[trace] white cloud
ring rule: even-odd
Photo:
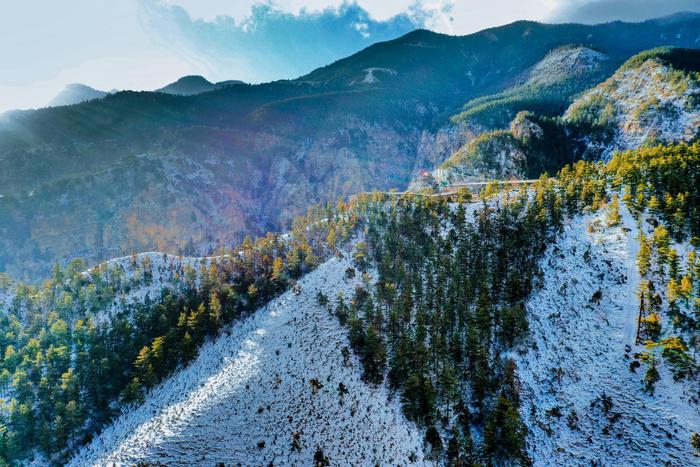
[[[101,89],[124,88],[144,89],[162,83],[165,76],[172,76],[192,70],[193,66],[168,50],[155,45],[140,25],[137,0],[68,0],[59,2],[35,0],[23,0],[3,4],[0,20],[0,111],[16,108],[29,108],[43,106],[68,83],[81,82]]]
[[[213,20],[197,19],[181,6],[159,0],[141,0],[141,19],[147,30],[151,32],[154,41],[207,71],[207,77],[214,80],[235,79],[257,82],[283,78],[294,78],[355,52],[376,42],[395,38],[419,27],[430,26],[433,19],[441,13],[416,5],[385,20],[377,20],[359,5],[352,3],[344,3],[337,7],[328,7],[318,11],[301,10],[297,15],[270,5],[255,5],[245,20],[237,21],[230,17],[220,16]]]

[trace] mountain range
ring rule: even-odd
[[[30,280],[46,277],[52,265],[80,255],[91,263],[125,253],[156,248],[172,252],[204,253],[252,234],[282,229],[310,203],[323,202],[364,190],[404,188],[422,169],[433,169],[471,138],[488,129],[506,128],[511,117],[528,104],[507,107],[505,117],[451,120],[465,105],[472,110],[474,99],[525,89],[552,89],[551,83],[541,80],[543,66],[555,69],[551,76],[566,74],[571,65],[595,57],[581,84],[558,86],[544,98],[547,116],[563,112],[577,93],[608,78],[614,70],[635,53],[661,45],[692,47],[697,44],[700,15],[684,14],[638,24],[617,22],[599,25],[550,25],[524,21],[458,38],[419,30],[392,41],[381,43],[294,80],[254,85],[236,85],[192,96],[126,91],[76,105],[7,113],[0,117],[0,230],[0,267],[14,276]],[[568,45],[585,47],[587,52],[578,55],[550,53]]]
[[[195,75],[189,75],[181,78],[174,82],[153,91],[161,93],[184,96],[194,95],[219,89],[236,84],[243,84],[243,82],[238,80],[230,80],[213,83],[201,76]],[[100,99],[119,90],[105,91],[101,91],[80,83],[74,83],[68,85],[50,101],[49,107],[72,105],[96,99]]]
[[[519,22],[460,38],[420,30],[372,47],[295,80],[253,85],[240,83],[214,84],[187,76],[164,92],[117,92],[82,103],[0,115],[0,465],[506,465],[695,465],[700,457],[700,67],[700,15],[682,14],[638,24],[558,25]]]
[[[606,81],[580,94],[559,118],[522,109],[505,130],[485,131],[460,148],[431,173],[424,172],[411,183],[410,188],[414,190],[486,180],[536,177],[545,172],[554,172],[565,163],[572,163],[579,159],[608,160],[615,151],[634,149],[647,145],[694,141],[700,134],[700,82],[697,75],[700,70],[700,51],[696,49],[659,48],[646,51],[631,58]],[[508,98],[484,98],[484,104],[470,107],[455,117],[456,121],[483,118],[484,114],[511,117],[517,109],[529,104],[531,109],[543,108],[543,102],[555,106],[560,94],[549,92],[559,87],[558,81],[539,87],[535,94],[539,97],[521,99],[522,87],[518,86],[507,93]],[[554,52],[568,57],[594,51],[579,48]],[[584,62],[587,70],[591,63]]]

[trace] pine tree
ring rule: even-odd
[[[149,346],[144,346],[140,351],[134,363],[135,368],[136,368],[139,380],[147,387],[151,387],[155,381],[155,373],[151,361],[150,349]]]
[[[696,450],[696,452],[700,453],[700,434],[693,432],[690,437],[690,443],[692,447]]]
[[[387,353],[385,345],[380,335],[379,331],[375,328],[374,324],[369,324],[364,338],[365,342],[364,351],[365,354],[363,359],[364,367],[364,376],[367,381],[374,384],[382,384],[384,377],[384,373],[386,365]]]
[[[273,262],[272,277],[274,281],[280,282],[284,282],[284,263],[281,257],[277,255]]]
[[[527,429],[521,421],[517,407],[505,397],[502,395],[498,398],[496,406],[488,418],[484,430],[484,448],[486,452],[498,458],[505,459],[513,458],[527,464],[529,461],[525,448],[525,438],[527,433]]]
[[[222,306],[217,294],[213,289],[210,294],[209,311],[209,320],[212,325],[212,330],[216,330],[221,324]]]
[[[640,232],[639,243],[639,248],[637,256],[637,264],[641,277],[645,277],[647,274],[651,265],[651,247],[649,242],[644,234]]]
[[[608,206],[607,210],[606,219],[606,223],[608,227],[614,227],[618,226],[621,222],[622,217],[619,211],[619,198],[616,193],[612,198],[612,199]]]
[[[662,265],[667,263],[670,243],[669,235],[667,229],[662,225],[658,225],[655,229],[652,236],[652,243],[656,249],[658,253],[659,257],[659,261]]]
[[[142,387],[140,379],[137,377],[133,377],[122,393],[122,400],[127,403],[137,402],[141,400],[142,392]]]
[[[658,371],[656,367],[656,363],[655,359],[652,354],[650,357],[649,365],[644,378],[645,387],[646,391],[653,395],[655,390],[655,383],[660,380],[660,376]]]

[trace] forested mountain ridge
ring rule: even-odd
[[[171,252],[203,254],[220,245],[241,241],[245,234],[282,229],[305,205],[372,188],[402,188],[421,168],[431,168],[443,161],[481,128],[452,124],[449,119],[463,102],[506,90],[554,49],[574,43],[606,55],[612,68],[641,50],[660,45],[694,46],[700,21],[696,14],[646,22],[642,25],[615,23],[595,26],[555,25],[521,22],[458,38],[419,30],[398,39],[376,45],[298,79],[257,85],[236,85],[194,96],[123,92],[74,106],[3,114],[0,123],[0,268],[16,277],[34,281],[49,275],[50,265],[83,255],[91,265],[102,259],[157,248]],[[596,79],[603,81],[607,76],[602,67]]]
[[[152,462],[166,455],[169,462],[200,462],[202,453],[186,437],[205,441],[204,461],[339,462],[354,454],[358,463],[388,462],[399,457],[410,463],[504,463],[524,465],[552,460],[567,464],[692,462],[699,444],[696,311],[700,290],[697,248],[700,231],[700,145],[643,148],[619,154],[607,164],[580,161],[527,189],[487,187],[477,201],[463,193],[450,199],[372,194],[313,209],[296,221],[290,235],[269,235],[203,260],[187,260],[155,254],[123,258],[82,274],[83,262],[54,270],[53,278],[39,288],[2,281],[10,304],[0,321],[4,404],[1,453],[8,462],[33,456],[59,464],[106,426],[107,430],[75,458],[76,465],[93,462]],[[349,444],[367,427],[388,427],[369,449],[347,451]],[[328,339],[330,357],[319,360],[315,341]],[[346,425],[348,438],[329,429]],[[148,441],[131,439],[140,429]],[[258,423],[270,431],[250,431]],[[160,293],[159,282],[173,285]],[[108,423],[123,409],[114,426]]]
[[[213,83],[201,76],[195,75],[181,77],[176,81],[154,91],[169,94],[185,96],[200,94],[205,92],[209,92],[229,86],[240,84],[245,84],[241,81],[237,80],[231,80]]]
[[[565,122],[591,129],[587,144],[602,146],[602,157],[608,159],[615,150],[633,149],[646,145],[691,141],[700,136],[700,51],[695,49],[661,48],[644,52],[630,59],[614,75],[579,98],[566,112],[563,117]]]
[[[640,148],[645,145],[693,141],[700,135],[700,53],[697,49],[659,48],[643,52],[631,58],[606,81],[582,93],[561,116],[535,113],[529,110],[518,113],[506,129],[486,131],[463,146],[431,173],[420,176],[411,184],[411,189],[436,188],[441,185],[480,180],[536,177],[546,171],[552,173],[563,165],[583,158],[589,160],[608,159],[614,151]],[[517,87],[503,95],[516,97],[512,99],[498,97],[486,100],[483,106],[473,106],[456,116],[457,120],[479,119],[487,115],[509,116],[513,111],[522,108],[536,109],[537,105],[522,97],[521,88]]]

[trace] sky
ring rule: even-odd
[[[66,84],[80,82],[102,90],[122,89],[149,90],[161,87],[184,75],[199,74],[212,81],[235,79],[258,82],[297,77],[379,41],[392,39],[419,27],[451,34],[467,34],[520,19],[556,22],[572,21],[594,23],[616,20],[641,20],[680,11],[700,11],[700,0],[342,0],[0,0],[0,112],[17,108],[44,107]]]

